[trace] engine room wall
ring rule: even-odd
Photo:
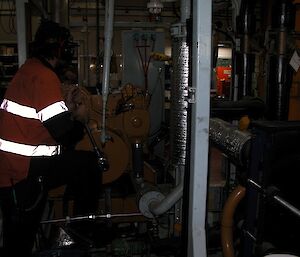
[[[163,32],[148,31],[142,30],[140,31],[123,31],[122,36],[123,70],[122,79],[122,85],[129,83],[133,84],[147,90],[151,97],[149,109],[150,111],[150,137],[158,131],[164,118],[164,63],[162,62],[151,60],[151,52],[155,52],[164,53],[165,49],[165,36]]]

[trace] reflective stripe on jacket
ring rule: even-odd
[[[0,109],[2,109],[10,113],[26,118],[33,119],[37,119],[43,122],[63,112],[68,111],[68,109],[64,101],[62,101],[56,102],[50,105],[38,112],[37,111],[36,109],[23,105],[14,102],[6,99],[4,99],[0,105]]]
[[[63,113],[68,111],[62,95],[61,86],[61,82],[51,67],[40,60],[36,58],[30,58],[20,68],[15,75],[7,89],[3,100],[0,106],[0,186],[11,186],[11,179],[15,183],[27,177],[30,165],[31,158],[42,156],[49,157],[59,154],[61,149],[59,145],[46,128],[43,123]]]
[[[31,145],[21,144],[0,139],[0,150],[7,152],[8,152],[25,156],[51,156],[55,155],[60,154],[61,150],[61,146],[53,146],[41,145],[35,146]]]

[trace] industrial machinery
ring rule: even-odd
[[[99,255],[103,250],[103,236],[97,237],[100,232],[108,233],[110,241],[108,244],[112,247],[112,256],[134,256],[134,254],[145,254],[150,251],[157,251],[153,247],[158,239],[168,239],[174,233],[172,225],[173,216],[172,212],[167,213],[182,196],[183,182],[171,192],[171,184],[160,184],[157,172],[144,158],[147,148],[147,142],[150,124],[149,119],[149,105],[150,97],[147,92],[131,84],[126,84],[119,90],[108,95],[106,114],[106,133],[105,142],[101,141],[101,124],[103,112],[102,96],[89,93],[85,88],[79,88],[81,95],[81,99],[87,107],[89,120],[86,126],[86,133],[82,140],[78,142],[75,148],[81,150],[103,152],[109,164],[108,170],[103,173],[103,192],[102,197],[99,201],[101,214],[77,217],[72,217],[72,205],[66,202],[55,204],[53,219],[43,221],[44,226],[51,224],[66,224],[66,230],[69,237],[74,236],[74,231],[67,225],[86,220],[96,222],[100,219],[102,226],[91,239],[82,230],[76,231],[75,240],[71,239],[72,243],[90,242],[94,249]],[[63,189],[58,192],[54,190],[50,194],[50,199],[57,201],[66,201],[63,195]],[[130,233],[131,236],[111,238],[111,231],[119,232]],[[71,90],[77,85],[64,85],[66,91]],[[65,237],[56,239],[64,246]],[[102,224],[102,220],[108,220],[107,224]],[[179,226],[176,232],[180,232]],[[53,252],[59,250],[54,248]]]
[[[86,90],[82,89],[84,95],[89,109],[89,118],[88,126],[97,146],[107,156],[110,166],[109,170],[103,174],[103,184],[111,183],[120,177],[126,171],[133,169],[137,176],[145,169],[137,165],[144,165],[143,159],[136,161],[137,158],[143,158],[142,151],[143,145],[146,141],[149,131],[149,114],[148,110],[149,102],[149,97],[146,93],[130,84],[126,84],[119,92],[109,94],[107,104],[107,114],[106,118],[107,126],[107,130],[105,142],[100,142],[101,136],[102,104],[102,100],[101,96],[93,95],[89,94]],[[93,146],[90,141],[88,133],[83,140],[77,144],[76,149],[87,150],[93,150]]]
[[[41,233],[54,246],[40,246],[39,256],[93,256],[131,257],[135,256],[192,257],[220,256],[229,257],[259,257],[283,254],[290,256],[300,256],[299,241],[299,192],[297,184],[299,180],[300,156],[298,147],[300,124],[289,120],[289,113],[293,113],[299,120],[298,108],[289,109],[291,93],[295,94],[299,105],[299,82],[295,76],[295,87],[291,90],[293,79],[292,63],[296,75],[299,68],[297,62],[298,50],[294,40],[299,40],[299,33],[294,32],[296,1],[288,0],[253,1],[249,0],[216,1],[198,0],[192,1],[152,0],[146,5],[151,13],[149,22],[114,22],[114,0],[95,2],[96,23],[89,27],[87,14],[90,10],[87,1],[84,27],[78,32],[76,18],[71,21],[75,33],[87,36],[79,42],[84,49],[84,55],[78,55],[80,82],[77,87],[88,110],[88,121],[84,138],[74,147],[79,150],[102,152],[109,162],[109,168],[103,174],[99,213],[77,217],[72,215],[72,204],[64,198],[64,188],[50,193],[49,200],[54,206],[41,223],[45,231],[54,228],[56,235]],[[119,35],[122,39],[119,66],[123,74],[117,86],[111,87],[112,40],[114,25],[118,25]],[[91,29],[95,30],[97,56],[93,63],[97,78],[93,93],[89,86],[91,72],[88,52]],[[218,56],[217,67],[212,64],[211,53],[225,42],[230,54]],[[172,23],[160,23],[165,6],[171,6],[176,18]],[[105,14],[103,49],[99,58],[100,8]],[[73,5],[70,9],[75,17],[83,8],[78,1],[71,1]],[[165,91],[169,82],[170,104],[165,106]],[[164,47],[166,40],[170,41],[171,54],[167,54]],[[166,62],[171,73],[164,78]],[[220,179],[212,185],[215,170]],[[165,27],[170,31],[167,37]],[[210,77],[216,73],[216,80]]]

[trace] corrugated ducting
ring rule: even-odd
[[[171,92],[171,107],[170,134],[170,138],[171,156],[172,164],[176,166],[185,164],[186,154],[187,128],[187,114],[188,102],[187,104],[188,88],[189,64],[189,51],[185,37],[173,39],[173,47],[172,51],[173,55],[173,70]]]
[[[245,164],[245,161],[247,161],[249,155],[251,135],[250,133],[241,131],[231,124],[222,120],[217,118],[212,118],[214,119],[210,119],[210,123],[209,136],[211,142],[219,149],[228,156],[229,159],[238,164],[241,165]]]

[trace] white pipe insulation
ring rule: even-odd
[[[158,202],[154,201],[150,203],[149,208],[151,212],[154,216],[159,216],[163,214],[168,211],[171,207],[173,207],[178,200],[182,197],[183,193],[183,187],[184,183],[182,178],[180,182],[162,201]]]
[[[114,0],[108,0],[110,1],[105,1],[105,22],[104,35],[105,39],[104,44],[104,60],[103,69],[102,90],[102,99],[103,103],[102,108],[103,108],[102,113],[102,119],[101,138],[101,142],[105,144],[106,136],[105,132],[106,124],[106,108],[109,89],[110,64],[111,60],[111,47],[113,35],[114,5]]]

